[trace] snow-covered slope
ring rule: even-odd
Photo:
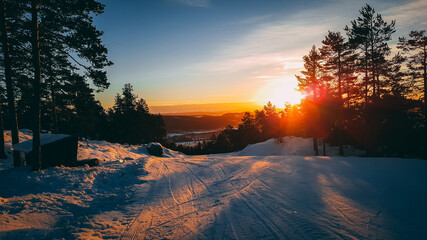
[[[238,156],[310,156],[314,155],[313,144],[313,138],[306,138],[290,136],[287,136],[280,139],[270,139],[264,142],[249,145],[241,151],[231,154]],[[344,150],[344,156],[361,156],[365,152],[345,145]],[[335,146],[330,146],[326,143],[326,156],[339,156],[339,148]],[[323,149],[319,142],[319,154],[323,154]]]
[[[294,150],[279,151],[276,156],[259,156],[268,152],[273,152],[271,140],[257,145],[258,156],[234,156],[230,154],[203,156],[186,156],[165,149],[167,157],[160,158],[147,155],[143,146],[126,146],[104,142],[80,142],[79,158],[104,158],[99,167],[50,168],[41,172],[28,172],[27,168],[10,168],[6,164],[0,172],[0,239],[108,239],[328,239],[423,239],[427,234],[427,207],[425,203],[427,192],[427,161],[414,159],[341,157],[287,156],[292,154],[304,155],[299,149],[312,146],[294,143]]]

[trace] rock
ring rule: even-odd
[[[148,153],[154,156],[159,156],[157,157],[163,156],[163,150],[162,146],[158,143],[150,143],[147,145],[147,149]]]

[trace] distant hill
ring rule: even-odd
[[[153,113],[159,113],[163,115],[184,116],[194,116],[209,115],[220,116],[227,113],[238,113],[247,111],[251,112],[257,109],[261,109],[263,105],[253,102],[239,102],[237,103],[220,103],[198,104],[184,104],[180,105],[158,106],[150,106],[150,111]]]
[[[244,113],[229,113],[219,116],[211,116],[207,115],[195,116],[178,116],[164,115],[163,117],[168,133],[190,132],[195,131],[199,131],[214,130],[224,128],[230,125],[236,127],[240,124],[243,114]]]

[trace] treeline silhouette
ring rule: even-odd
[[[178,114],[174,115],[164,115],[162,116],[167,127],[167,130],[172,133],[200,131],[207,131],[215,129],[220,129],[228,125],[235,125],[240,123],[243,113],[228,113],[216,116],[208,115],[200,115],[182,116]]]
[[[229,126],[209,141],[191,147],[185,146],[170,146],[187,154],[203,154],[229,152],[239,150],[252,143],[263,141],[269,138],[293,135],[298,136],[313,137],[313,151],[319,155],[319,142],[328,143],[339,146],[340,154],[344,154],[344,145],[353,145],[365,149],[368,156],[427,157],[426,106],[426,78],[427,38],[425,30],[411,31],[408,37],[399,37],[397,47],[398,52],[393,55],[389,43],[395,30],[395,21],[387,22],[367,3],[359,12],[359,17],[343,28],[347,37],[338,32],[329,31],[323,40],[320,48],[313,46],[309,53],[303,57],[304,69],[297,77],[299,89],[305,94],[305,98],[298,106],[286,106],[284,111],[277,113],[271,103],[253,114],[246,113],[237,129]]]
[[[299,106],[286,105],[286,108],[282,111],[278,112],[275,106],[269,102],[262,110],[257,110],[253,113],[245,112],[240,123],[236,129],[230,125],[220,132],[219,134],[213,135],[210,141],[201,142],[193,146],[177,145],[173,143],[169,143],[167,146],[171,148],[182,152],[186,154],[194,155],[201,154],[224,153],[240,150],[250,144],[264,141],[271,138],[279,138],[285,135],[285,128],[288,135],[299,136],[305,136],[302,117]]]
[[[42,129],[57,133],[67,133],[78,136],[124,143],[140,143],[158,140],[165,136],[164,124],[160,116],[150,114],[145,101],[132,94],[132,86],[126,84],[122,93],[117,95],[113,109],[104,110],[99,101],[95,100],[94,93],[103,91],[109,87],[106,70],[112,63],[107,57],[108,50],[101,41],[102,32],[96,28],[93,19],[104,11],[104,5],[96,0],[69,0],[65,1],[49,0],[0,0],[1,53],[0,58],[1,74],[5,81],[0,84],[0,132],[4,132],[2,128],[11,129],[13,145],[19,143],[18,128],[30,128],[33,132],[33,154],[34,159],[33,170],[39,170],[41,163],[40,133]],[[0,157],[6,157],[4,150],[4,136],[0,134]],[[14,151],[14,165],[19,166],[21,162],[19,153]]]
[[[106,121],[100,126],[103,127],[99,130],[100,138],[112,142],[135,144],[147,143],[155,141],[158,142],[162,142],[166,135],[166,130],[162,115],[149,114],[149,108],[144,99],[138,97],[137,95],[133,94],[133,88],[131,84],[125,84],[122,93],[115,96],[115,105],[106,112]]]

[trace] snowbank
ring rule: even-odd
[[[313,148],[313,138],[306,138],[290,136],[286,136],[280,140],[274,139],[270,139],[264,142],[249,145],[242,150],[233,154],[239,156],[311,156],[315,155]],[[363,154],[363,151],[356,149],[351,147],[345,146],[344,151],[344,156],[359,156]],[[326,149],[326,156],[339,156],[339,151],[338,147],[332,147],[327,144]],[[322,145],[321,147],[319,143],[319,154],[323,154]]]
[[[79,141],[78,156],[78,160],[97,158],[102,162],[110,162],[118,161],[122,162],[126,160],[133,160],[138,158],[151,156],[147,151],[147,144],[137,145],[125,145],[114,143],[110,143],[106,141],[100,141],[86,140],[84,141]],[[11,140],[11,131],[9,130],[4,131],[5,147],[6,152],[9,156],[9,158],[4,160],[0,160],[0,170],[5,169],[13,168],[13,162],[11,159],[11,151],[12,147]],[[25,148],[17,150],[24,150],[29,151],[31,147],[31,141],[27,141],[32,139],[32,134],[31,130],[25,129],[20,129],[19,132],[20,145],[23,145]],[[181,153],[171,150],[161,146],[164,152],[163,157],[167,158],[183,156]],[[50,137],[49,134],[42,134],[42,139],[46,143],[54,140],[58,137],[69,136],[64,134],[57,134],[56,137]]]
[[[0,239],[51,239],[59,236],[69,239],[79,238],[86,239],[82,231],[88,231],[95,228],[99,230],[104,229],[103,236],[116,235],[120,233],[130,220],[122,217],[125,211],[125,206],[131,203],[134,188],[147,182],[141,178],[147,174],[144,168],[147,160],[153,157],[147,153],[146,145],[124,145],[111,143],[104,141],[79,141],[78,160],[96,158],[100,160],[100,166],[91,168],[87,166],[71,168],[67,167],[54,167],[38,172],[30,172],[29,167],[25,166],[14,168],[11,153],[11,136],[10,131],[5,131],[6,149],[9,158],[0,160]],[[155,158],[159,161],[169,158],[180,158],[182,154],[162,147],[164,154],[162,158]],[[32,132],[24,130],[19,132],[20,142],[32,139]],[[94,226],[94,222],[88,220],[89,216],[96,218],[98,223],[107,221],[106,225]],[[90,233],[91,238],[96,237],[98,233]]]

